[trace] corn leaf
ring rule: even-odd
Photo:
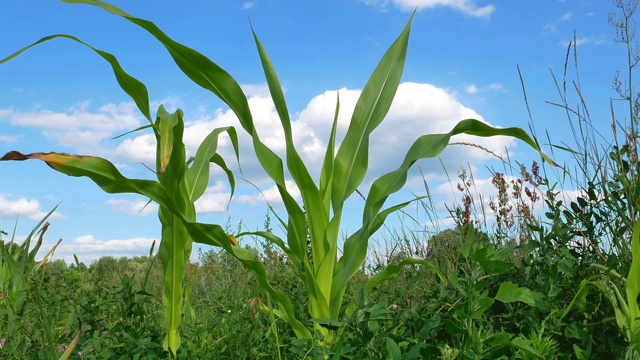
[[[636,324],[640,315],[640,310],[638,306],[637,298],[640,293],[640,220],[638,220],[635,225],[632,237],[632,261],[631,266],[626,283],[626,295],[629,312],[628,319],[628,326],[631,333],[630,340],[631,344],[634,345],[640,349],[640,334],[637,329]]]
[[[338,295],[340,290],[355,274],[365,261],[369,238],[372,234],[372,224],[380,221],[375,219],[380,215],[380,210],[389,196],[402,188],[406,182],[408,171],[417,160],[436,157],[445,149],[452,136],[463,133],[484,137],[493,136],[510,136],[522,140],[532,146],[548,161],[554,164],[547,156],[543,154],[526,132],[519,128],[495,128],[477,120],[469,119],[460,122],[447,134],[430,134],[419,137],[410,148],[405,156],[403,163],[395,170],[385,174],[373,182],[365,203],[362,226],[358,232],[358,236],[351,236],[344,243],[344,254],[341,258],[337,267],[339,271],[336,276],[332,298]]]
[[[165,308],[165,326],[167,334],[163,342],[164,348],[170,350],[174,355],[181,344],[179,329],[180,325],[184,299],[182,286],[186,264],[190,255],[192,246],[192,240],[182,222],[180,218],[196,221],[195,205],[189,200],[184,180],[186,169],[186,150],[183,142],[184,124],[182,111],[178,110],[174,113],[168,113],[161,105],[158,110],[155,126],[157,130],[157,174],[159,182],[167,191],[177,207],[173,210],[160,203],[158,214],[162,227],[162,239],[160,243],[158,255],[163,266],[163,277],[164,281],[163,304]]]
[[[147,88],[144,84],[124,71],[116,58],[111,54],[96,48],[82,41],[76,37],[65,34],[56,34],[41,38],[41,39],[15,52],[4,59],[0,60],[0,64],[7,62],[33,47],[37,45],[56,38],[64,38],[72,40],[81,44],[89,48],[95,52],[108,62],[111,66],[117,81],[121,88],[131,97],[147,120],[151,123],[151,115]]]
[[[210,162],[214,162],[222,168],[226,172],[232,188],[231,191],[233,193],[235,181],[232,174],[221,157],[217,154],[218,138],[221,133],[227,132],[231,140],[236,156],[239,162],[238,144],[237,135],[234,128],[231,127],[215,128],[210,134],[208,134],[198,148],[192,164],[186,171],[184,179],[187,190],[188,198],[193,202],[200,198],[204,193],[209,181],[209,166]]]
[[[325,230],[327,226],[329,214],[325,210],[321,195],[317,186],[311,177],[306,166],[294,146],[290,120],[281,85],[274,68],[255,32],[253,32],[254,38],[270,92],[283,127],[285,138],[287,167],[293,179],[300,191],[307,216],[303,217],[298,216],[291,219],[292,224],[299,232],[308,226],[312,243],[311,247],[314,264],[326,263],[324,257],[335,258],[335,245],[332,246],[331,241],[324,241]],[[291,240],[297,242],[296,246],[302,259],[307,257],[302,254],[303,248],[306,255],[306,238],[296,234]],[[284,183],[277,183],[278,179],[274,179],[281,193],[287,191]],[[329,282],[326,290],[328,294],[330,286]],[[323,278],[323,274],[318,274],[318,278]],[[298,207],[297,203],[289,206]],[[315,272],[320,272],[317,266]]]
[[[368,164],[369,137],[371,133],[382,121],[388,112],[400,82],[404,66],[408,44],[411,23],[413,19],[413,14],[400,35],[383,56],[364,88],[356,104],[350,124],[335,159],[332,198],[335,212],[339,214],[341,210],[335,207],[341,207],[345,200],[355,191],[366,175]]]
[[[339,93],[336,98],[336,107],[330,135],[320,175],[320,183],[319,185],[321,194],[323,198],[323,203],[326,213],[329,214],[331,210],[331,192],[333,180],[333,174],[335,150],[336,137],[339,114],[340,104]]]

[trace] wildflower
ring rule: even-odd
[[[411,306],[411,300],[409,299],[406,300],[407,306]]]
[[[1,350],[4,346],[6,342],[6,338],[2,338],[1,340],[0,338],[0,348]]]
[[[395,310],[397,310],[398,306],[396,304],[392,304],[391,306],[390,304],[390,309]]]

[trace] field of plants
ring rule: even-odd
[[[157,140],[155,180],[127,178],[106,158],[65,154],[8,152],[0,161],[40,160],[62,174],[89,178],[106,193],[138,193],[158,204],[163,237],[146,256],[133,258],[104,257],[91,264],[50,259],[56,248],[41,249],[49,227],[57,226],[45,216],[22,244],[14,240],[15,231],[0,229],[0,357],[8,359],[552,359],[640,359],[640,220],[640,169],[639,152],[640,98],[632,85],[640,57],[634,37],[637,1],[618,0],[610,21],[627,52],[628,67],[612,80],[616,97],[627,105],[625,114],[611,112],[611,134],[603,136],[594,129],[579,83],[568,76],[572,68],[578,73],[576,42],[569,44],[564,74],[553,74],[559,92],[553,105],[562,109],[575,130],[575,147],[557,143],[541,150],[538,139],[519,128],[495,128],[474,119],[461,120],[449,133],[424,135],[416,139],[398,168],[375,179],[363,198],[362,223],[355,232],[344,235],[341,222],[345,201],[359,192],[368,169],[369,135],[385,118],[402,77],[412,18],[384,55],[362,91],[343,141],[335,144],[340,100],[336,99],[336,114],[319,179],[313,179],[293,143],[291,122],[280,81],[257,35],[253,33],[269,90],[278,112],[286,141],[286,158],[281,158],[259,138],[245,94],[232,76],[206,56],[177,42],[152,23],[99,0],[63,0],[91,5],[127,20],[156,38],[187,77],[222,100],[237,115],[242,128],[214,128],[191,158],[187,158],[183,141],[184,123],[182,110],[169,114],[162,105],[152,117],[146,86],[124,70],[115,56],[68,35],[51,35],[0,60],[0,64],[13,60],[29,48],[58,37],[83,44],[110,65],[121,88],[129,95],[150,124],[134,131],[151,131]],[[386,205],[387,198],[402,189],[416,161],[439,156],[456,133],[477,136],[512,136],[540,154],[540,161],[525,165],[504,158],[502,169],[494,169],[491,180],[497,195],[491,202],[480,202],[471,171],[463,169],[451,181],[460,203],[447,204],[456,225],[435,233],[401,210],[413,203],[428,217],[437,215],[430,197],[410,198],[400,204]],[[278,188],[286,213],[268,212],[260,232],[198,222],[194,205],[209,183],[210,166],[221,167],[232,189],[237,181],[227,162],[239,160],[237,131],[249,133],[260,165]],[[223,159],[217,152],[219,135],[227,134],[235,149],[236,159]],[[399,215],[409,226],[397,229],[384,226],[386,218]],[[301,203],[288,191],[284,180],[291,178],[301,191]],[[195,263],[189,261],[194,243],[208,245]],[[240,246],[237,239],[252,238],[258,247]],[[276,226],[287,229],[282,237],[272,230]],[[39,250],[49,251],[43,259],[36,256]],[[552,158],[570,159],[557,165]]]

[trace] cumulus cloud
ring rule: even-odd
[[[254,205],[267,203],[273,206],[274,205],[281,204],[282,202],[279,192],[276,185],[274,185],[269,188],[260,192],[260,194],[248,195],[242,195],[238,196],[237,201],[248,204]],[[286,181],[285,185],[290,195],[295,199],[300,199],[300,192],[293,181]]]
[[[89,102],[84,102],[59,112],[45,109],[23,112],[16,111],[12,109],[3,109],[0,113],[0,121],[6,121],[15,126],[38,129],[45,137],[52,140],[61,146],[69,147],[81,153],[99,155],[105,153],[103,141],[118,132],[131,130],[140,126],[140,120],[135,105],[130,102],[115,104],[106,104],[94,111],[89,110]]]
[[[375,178],[397,167],[412,143],[422,134],[449,132],[459,120],[473,118],[484,121],[479,114],[459,102],[452,93],[429,84],[406,82],[399,85],[395,99],[386,119],[373,133],[370,139],[369,170],[370,177],[365,179],[365,186]],[[302,110],[291,114],[293,140],[312,177],[317,180],[325,153],[334,116],[338,95],[341,100],[336,139],[338,148],[348,128],[350,120],[361,90],[344,88],[337,90],[328,90],[312,98]],[[194,154],[201,141],[215,128],[233,125],[237,130],[240,145],[242,176],[235,167],[235,156],[229,138],[225,135],[220,136],[218,149],[229,165],[236,170],[235,174],[246,179],[260,188],[269,202],[275,202],[279,195],[255,157],[251,139],[241,128],[235,114],[229,109],[219,108],[209,112],[199,112],[198,117],[185,123],[184,141],[189,155]],[[92,113],[82,107],[67,113],[55,113],[43,110],[36,114],[48,113],[74,129],[84,128],[93,145],[113,136],[115,131],[135,128],[139,121],[133,115],[132,104],[104,106]],[[279,118],[265,85],[243,85],[248,94],[248,102],[252,112],[256,129],[265,144],[284,159],[285,141]],[[515,140],[506,137],[481,138],[459,135],[452,141],[473,143],[489,151],[467,146],[450,147],[440,156],[447,170],[456,169],[469,163],[479,166],[493,157],[490,152],[500,153],[515,145]],[[115,141],[111,148],[101,147],[105,157],[125,162],[142,162],[153,168],[155,164],[155,139],[150,132],[130,134],[128,138]],[[197,209],[202,212],[216,212],[225,211],[229,195],[222,182],[218,182],[209,187],[205,194],[197,203]],[[52,128],[57,132],[64,132],[60,125],[53,126],[38,115],[8,110],[8,117],[13,124],[40,128],[44,132]],[[115,125],[100,124],[85,127],[80,119],[110,117],[118,120]],[[427,168],[429,176],[444,178],[444,171],[439,161],[433,160]],[[240,201],[253,204],[264,201],[263,196],[255,192],[247,197],[239,197]],[[111,201],[111,207],[129,212],[135,204]],[[501,88],[500,84],[494,83],[476,90],[497,90]],[[72,141],[68,146],[85,147],[85,141]],[[213,177],[224,176],[213,167]]]
[[[568,47],[570,43],[574,43],[574,46],[589,45],[601,45],[607,43],[607,39],[602,36],[590,35],[589,36],[581,37],[575,39],[569,40],[563,40],[558,43],[559,46],[564,48]]]
[[[256,5],[256,1],[255,0],[253,1],[247,1],[242,4],[242,8],[243,10],[247,10],[252,8]]]
[[[499,91],[503,90],[503,85],[499,83],[492,83],[490,84],[485,86],[479,87],[475,84],[471,84],[465,87],[465,92],[469,94],[476,94],[480,92],[493,91]]]
[[[197,212],[202,213],[224,212],[227,208],[227,204],[229,203],[230,193],[226,189],[224,182],[220,181],[216,181],[214,185],[207,188],[201,198],[197,200],[195,204]]]
[[[138,200],[114,199],[110,199],[105,203],[109,206],[115,211],[122,212],[130,215],[137,216],[145,216],[149,214],[157,212],[158,208],[157,204],[153,203],[150,203],[146,200]]]
[[[17,141],[17,137],[4,135],[0,135],[0,142],[9,144]]]
[[[114,256],[138,254],[142,255],[147,254],[154,241],[159,239],[147,238],[115,239],[107,240],[96,239],[93,235],[84,235],[74,238],[71,242],[63,241],[56,251],[57,254],[67,258],[71,255],[76,254],[81,261],[85,261],[88,259],[96,259],[106,254]]]
[[[417,8],[418,10],[425,9],[431,9],[437,7],[449,7],[459,11],[469,16],[475,17],[488,18],[495,10],[495,6],[491,4],[483,6],[477,5],[475,0],[361,0],[364,4],[376,6],[383,9],[391,2],[404,11],[412,11]]]
[[[556,25],[552,23],[547,23],[549,24],[545,24],[543,28],[543,34],[548,34],[553,33],[557,31],[557,27]]]
[[[572,12],[568,12],[564,14],[558,19],[561,21],[568,21],[573,17],[573,13]]]
[[[15,219],[18,217],[26,217],[33,220],[41,220],[48,212],[42,210],[39,201],[35,199],[28,199],[24,198],[14,199],[13,200],[6,197],[2,194],[0,194],[0,218]],[[54,220],[59,220],[65,218],[62,214],[56,211],[51,215],[49,219]]]
[[[155,167],[156,145],[156,140],[153,134],[149,133],[138,135],[132,138],[126,138],[112,150],[110,158],[112,158],[134,162],[144,163],[153,168]]]

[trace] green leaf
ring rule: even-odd
[[[518,301],[523,302],[531,306],[535,306],[534,292],[527,288],[522,288],[511,282],[505,282],[501,284],[495,297],[495,299],[504,303],[509,303]]]
[[[95,6],[110,13],[121,17],[137,25],[151,34],[165,47],[184,74],[201,87],[211,91],[228,105],[235,112],[243,126],[250,133],[254,133],[253,124],[251,120],[251,115],[247,100],[239,85],[227,72],[200,53],[171,39],[151,21],[134,17],[116,6],[99,0],[61,0],[67,3],[85,4]]]
[[[516,348],[525,353],[530,357],[541,359],[544,359],[544,356],[537,350],[533,347],[531,341],[522,337],[517,337],[511,340],[511,345]]]
[[[183,223],[182,218],[196,221],[196,215],[194,203],[190,201],[184,181],[186,169],[186,150],[183,141],[184,126],[183,113],[180,109],[171,114],[166,111],[163,106],[159,106],[155,125],[158,136],[156,161],[158,169],[157,174],[159,182],[167,191],[169,196],[174,200],[175,208],[171,209],[164,204],[160,204],[158,214],[162,227],[162,238],[159,248],[158,255],[163,266],[164,283],[163,304],[165,308],[165,325],[167,334],[163,342],[164,348],[169,350],[175,355],[181,344],[181,340],[179,331],[184,301],[183,286],[185,267],[190,255],[193,241]]]
[[[640,220],[638,220],[635,225],[632,237],[632,262],[627,279],[625,288],[629,312],[628,323],[628,329],[632,329],[631,334],[630,343],[640,349],[640,333],[636,328],[637,319],[640,317],[640,308],[639,310],[637,299],[640,292]]]
[[[361,227],[345,241],[342,257],[337,261],[339,231],[344,202],[362,182],[368,169],[369,136],[382,121],[390,107],[401,79],[405,61],[412,16],[401,34],[385,54],[369,79],[356,105],[349,128],[334,158],[335,134],[339,102],[323,166],[319,186],[313,181],[293,144],[290,119],[281,85],[269,59],[254,31],[254,36],[269,88],[282,124],[286,145],[287,167],[301,192],[304,210],[286,188],[283,161],[261,141],[256,131],[246,97],[237,82],[225,71],[202,54],[173,40],[151,22],[134,17],[112,5],[93,0],[66,0],[66,2],[90,4],[126,19],[146,30],[162,44],[183,72],[197,84],[212,92],[228,105],[238,118],[242,126],[252,138],[254,150],[263,169],[276,184],[288,214],[287,223],[287,244],[280,243],[296,264],[301,264],[299,273],[309,293],[309,309],[312,317],[337,319],[347,284],[363,264],[371,235],[381,227],[387,215],[401,208],[401,204],[381,211],[388,196],[400,190],[405,184],[408,171],[417,160],[439,155],[454,135],[463,133],[480,136],[504,135],[519,138],[539,150],[536,143],[521,129],[496,129],[476,120],[463,120],[448,134],[424,135],[415,141],[399,168],[375,180],[366,199]],[[193,172],[180,188],[171,179],[179,179],[182,169],[178,167],[170,175],[159,171],[163,191],[170,193],[166,209],[178,219],[172,223],[177,225],[179,219],[194,241],[223,247],[254,273],[261,287],[270,294],[282,310],[283,317],[292,327],[298,337],[307,337],[312,334],[296,319],[290,300],[269,285],[263,266],[245,250],[231,246],[221,228],[198,223],[191,216],[191,209],[184,206],[183,199],[201,193],[202,185],[196,185],[206,159],[218,164],[221,159],[202,155]],[[312,262],[308,258],[306,238],[310,234]],[[174,156],[159,152],[159,158],[173,160]],[[181,129],[176,125],[174,138],[181,137]],[[158,169],[164,169],[163,164],[158,163]],[[392,276],[392,271],[381,276]]]
[[[220,133],[227,132],[233,145],[236,156],[239,162],[238,144],[237,135],[233,127],[225,127],[223,128],[216,128],[207,135],[198,148],[192,164],[186,171],[184,179],[190,201],[194,202],[203,195],[209,182],[209,166],[210,162],[214,162],[222,168],[226,172],[233,191],[235,182],[232,174],[229,170],[224,161],[217,153],[218,140]]]
[[[282,160],[271,150],[261,142],[255,129],[246,97],[238,83],[222,68],[200,53],[173,40],[163,32],[152,22],[134,17],[115,6],[100,1],[88,0],[62,0],[69,3],[80,3],[96,6],[112,14],[120,16],[146,30],[160,42],[167,50],[183,73],[198,85],[212,92],[228,105],[238,118],[243,128],[252,136],[254,149],[260,163],[270,177],[280,184],[285,184]],[[310,337],[310,332],[295,318],[290,301],[282,294],[273,289],[268,283],[262,265],[251,260],[249,256],[236,248],[224,248],[229,252],[240,259],[255,275],[262,288],[271,294],[273,298],[283,310],[287,320],[294,330],[297,336]],[[303,211],[292,197],[280,185],[279,189],[289,216],[288,233],[288,242],[293,252],[301,255],[305,254],[307,244],[302,242],[306,237],[307,230]],[[219,246],[227,244],[226,235],[222,236],[218,232],[217,236],[201,234],[202,229],[193,223],[185,224],[194,241]],[[183,217],[182,222],[190,222]]]
[[[64,38],[72,40],[81,44],[89,48],[95,52],[108,62],[111,66],[117,81],[121,88],[131,97],[147,120],[151,123],[151,116],[147,87],[141,82],[127,73],[120,65],[117,59],[111,54],[96,48],[88,44],[73,36],[65,34],[56,34],[41,38],[41,39],[15,52],[4,59],[0,60],[0,64],[7,62],[33,47],[37,45],[56,38]]]
[[[387,352],[387,356],[386,359],[389,360],[401,360],[401,353],[400,349],[394,340],[386,336],[385,340]]]
[[[368,166],[369,136],[382,121],[388,112],[400,82],[405,62],[411,24],[415,13],[414,13],[400,35],[383,56],[364,88],[356,104],[349,127],[341,144],[335,159],[332,198],[335,212],[339,213],[343,203],[355,190],[365,177]]]
[[[22,161],[30,159],[34,159],[43,161],[50,167],[55,170],[67,175],[77,177],[88,177],[107,193],[137,193],[148,197],[160,204],[169,204],[169,207],[175,207],[173,200],[167,195],[166,191],[157,181],[129,179],[125,177],[107,160],[98,157],[74,155],[53,152],[24,154],[16,151],[10,151],[3,156],[0,161]]]
[[[336,142],[336,137],[339,115],[340,103],[339,94],[336,95],[336,107],[330,135],[327,146],[320,175],[320,183],[319,185],[321,194],[323,199],[323,203],[326,213],[331,212],[331,192],[333,180],[334,157]]]
[[[269,89],[283,128],[286,148],[286,158],[287,168],[299,189],[307,215],[306,217],[294,217],[289,220],[296,229],[309,228],[312,244],[311,248],[314,261],[315,272],[319,279],[328,279],[332,277],[333,265],[337,252],[337,244],[331,240],[325,241],[325,233],[329,220],[329,214],[324,207],[322,198],[317,186],[311,177],[306,166],[300,157],[294,145],[290,119],[284,95],[279,79],[271,62],[256,34],[252,29],[253,34]],[[298,235],[290,240],[299,242],[295,247],[300,258],[306,261],[306,233],[304,237]],[[281,195],[289,196],[284,182],[278,182],[279,178],[273,178],[277,185]],[[324,294],[329,294],[331,283],[326,281],[322,286]],[[295,212],[298,206],[291,203],[287,208],[292,207]]]
[[[162,105],[160,105],[155,126],[158,132],[157,141],[158,141],[157,150],[157,174],[160,175],[164,173],[171,159],[174,145],[174,128],[181,120],[182,116],[182,112],[174,114],[169,114]],[[181,142],[183,138],[179,137],[179,141]],[[178,176],[175,178],[179,178],[182,176]]]
[[[471,315],[471,319],[481,320],[484,313],[484,312],[492,306],[495,300],[485,295],[487,293],[483,294],[476,300],[476,304]]]

